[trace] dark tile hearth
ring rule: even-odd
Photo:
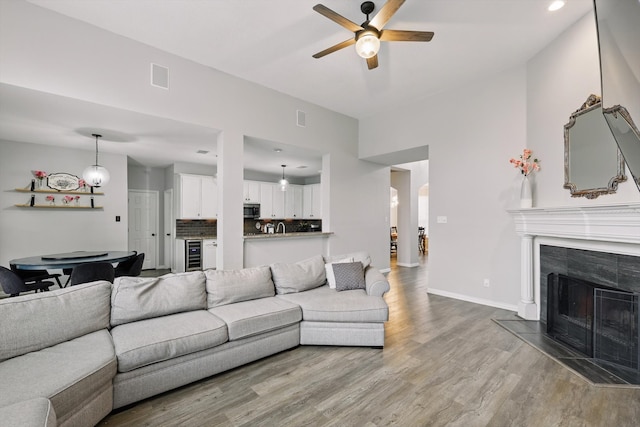
[[[494,318],[494,322],[501,326],[535,348],[592,384],[598,386],[640,388],[640,372],[630,370],[587,357],[556,341],[546,334],[546,325],[540,322],[517,319],[502,320]]]

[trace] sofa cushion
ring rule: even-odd
[[[202,350],[219,345],[227,341],[227,327],[223,321],[205,310],[200,310],[189,312],[179,313],[120,325],[113,328],[111,332],[113,337],[118,364],[118,372],[126,372],[144,366]]]
[[[57,427],[57,418],[53,407],[50,401],[45,398],[34,398],[29,400],[24,401],[0,408],[0,419],[3,427]]]
[[[156,278],[134,277],[120,277],[115,280],[111,297],[111,326],[187,311],[206,309],[205,275],[201,270],[183,273],[169,274]]]
[[[332,263],[345,258],[353,258],[353,261],[358,261],[362,262],[363,268],[366,269],[371,263],[371,259],[369,255],[366,251],[355,252],[346,254],[329,256],[324,257],[325,263]]]
[[[106,386],[111,387],[112,380],[116,373],[116,359],[112,340],[108,331],[104,329],[69,341],[7,360],[0,364],[0,394],[4,404],[10,404],[36,397],[44,397],[50,399],[55,409],[58,420],[65,419],[87,404]]]
[[[326,263],[325,266],[325,272],[327,280],[327,283],[330,288],[335,289],[336,285],[336,281],[333,269],[333,264],[339,263],[343,263],[354,262],[354,258],[343,258],[345,259],[338,260],[331,263]]]
[[[267,265],[262,267],[248,268],[236,270],[209,270],[205,271],[206,279],[207,303],[209,308],[232,303],[274,296],[275,290],[271,275],[271,270]]]
[[[32,294],[0,300],[0,361],[42,349],[109,327],[111,283],[104,281],[99,281],[47,292]]]
[[[336,282],[336,290],[341,291],[357,289],[364,289],[366,288],[362,264],[359,260],[355,262],[345,263],[336,263],[332,265]]]
[[[321,286],[326,283],[325,264],[322,256],[318,255],[299,262],[290,264],[282,263],[271,264],[271,268],[272,274],[276,289],[277,294],[284,294],[300,292]]]
[[[382,297],[367,295],[364,290],[352,290],[340,292],[325,286],[300,293],[294,293],[283,295],[278,295],[277,297],[301,306],[303,321],[350,322],[384,322],[388,320],[388,307]]]
[[[246,301],[212,308],[208,310],[221,319],[227,324],[230,341],[266,332],[287,326],[301,321],[302,317],[301,309],[298,305],[273,297],[256,300]]]

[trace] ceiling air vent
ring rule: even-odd
[[[166,67],[157,64],[151,63],[151,85],[159,88],[168,89],[169,81],[169,69]]]
[[[297,126],[301,127],[305,127],[306,125],[306,113],[300,110],[296,110],[296,114]]]

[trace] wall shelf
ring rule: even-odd
[[[101,206],[96,206],[92,208],[91,206],[84,206],[62,205],[47,205],[37,204],[33,206],[26,204],[16,204],[15,207],[26,208],[33,208],[64,209],[87,209],[91,210],[100,209],[104,208]]]
[[[105,194],[102,192],[94,192],[94,193],[82,191],[60,191],[52,189],[37,189],[31,190],[27,188],[17,188],[14,190],[18,192],[31,193],[56,194],[82,195],[91,196],[101,196]]]

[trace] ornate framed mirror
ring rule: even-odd
[[[570,190],[572,197],[585,197],[589,199],[594,199],[601,195],[615,193],[619,183],[626,180],[624,159],[612,135],[608,125],[603,115],[601,100],[597,95],[590,95],[585,103],[571,115],[569,121],[564,127],[564,168],[565,180],[564,187]]]

